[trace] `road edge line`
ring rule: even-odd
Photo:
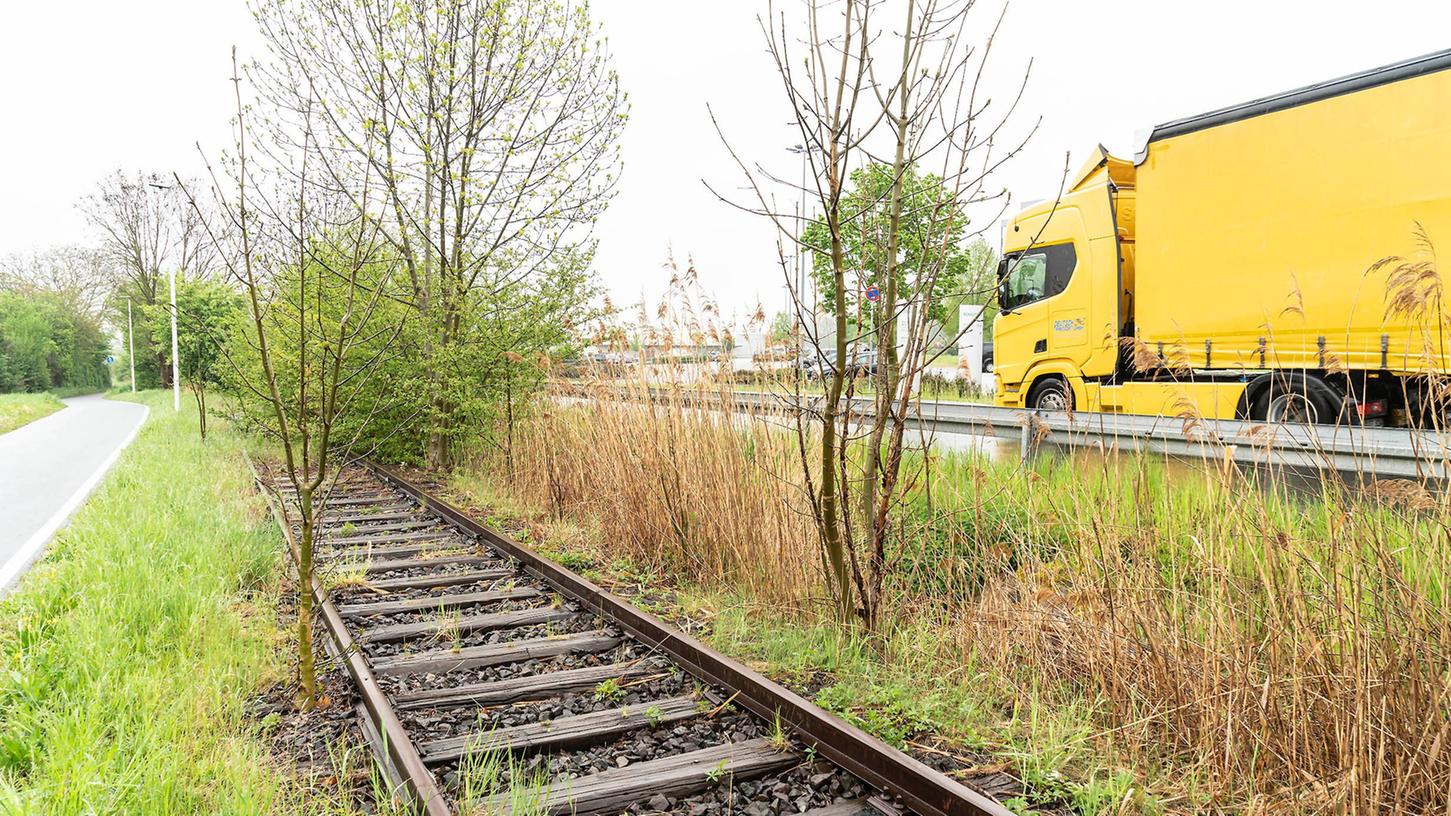
[[[134,440],[149,418],[150,406],[142,405],[143,413],[134,427],[116,448],[45,523],[16,550],[15,554],[0,567],[0,597],[6,597],[11,591],[18,580],[43,553],[45,546],[69,521],[71,516],[95,489],[118,460],[120,455]]]

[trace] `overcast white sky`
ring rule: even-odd
[[[1099,141],[1124,156],[1133,150],[1135,133],[1168,120],[1451,46],[1451,2],[1440,0],[1349,1],[1225,0],[1210,4],[1145,0],[1014,0],[994,52],[998,94],[1007,95],[1031,57],[1034,67],[1023,111],[1044,121],[1026,152],[998,179],[1020,202],[1054,195],[1067,150],[1077,164]],[[214,151],[228,141],[230,47],[252,56],[258,47],[244,0],[130,0],[123,2],[9,3],[0,19],[0,255],[90,239],[74,204],[112,169],[199,172],[195,141]],[[626,165],[620,194],[600,226],[599,274],[620,303],[662,290],[667,252],[693,257],[705,283],[725,305],[746,310],[759,299],[769,309],[782,302],[773,228],[718,202],[701,181],[731,192],[743,183],[710,124],[705,105],[713,106],[739,152],[792,177],[798,164],[784,149],[796,142],[756,21],[765,0],[593,0],[594,15],[603,23],[634,109],[623,147]],[[978,0],[983,20],[997,16],[1002,0]]]

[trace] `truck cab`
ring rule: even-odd
[[[1132,306],[1123,277],[1132,274],[1132,232],[1117,225],[1132,223],[1133,164],[1113,158],[1100,148],[1074,177],[1068,191],[1056,201],[1040,203],[1021,212],[1007,228],[998,274],[1000,313],[994,324],[995,379],[999,405],[1060,410],[1089,409],[1084,378],[1111,377],[1116,369],[1119,336]]]

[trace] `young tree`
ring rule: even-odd
[[[790,313],[782,311],[775,314],[771,320],[766,339],[768,344],[775,345],[785,345],[794,341],[797,328],[797,322]]]
[[[851,184],[842,201],[844,221],[852,226],[843,232],[843,249],[848,275],[845,300],[849,314],[867,314],[869,327],[883,326],[889,315],[902,313],[914,300],[930,304],[929,319],[944,323],[949,299],[964,291],[970,269],[971,249],[961,238],[970,228],[962,204],[939,176],[920,173],[916,166],[905,167],[896,224],[898,256],[889,261],[886,254],[893,225],[892,194],[898,183],[892,167],[878,162],[852,171]],[[826,222],[816,218],[804,230],[798,241],[813,251],[812,282],[819,291],[828,291],[833,283],[829,231]],[[874,285],[881,292],[894,288],[897,301],[866,302],[865,294]],[[835,302],[829,299],[822,305],[827,314],[834,314]],[[889,288],[884,276],[890,267],[896,276]],[[932,291],[922,291],[930,281]]]
[[[968,304],[983,304],[984,309],[981,315],[983,336],[990,338],[993,324],[997,311],[996,297],[998,255],[983,238],[977,237],[969,242],[964,252],[964,270],[960,288],[946,297],[944,301],[947,305],[945,320],[943,324],[945,338],[958,339],[968,327],[960,325],[959,307]]]
[[[292,146],[312,154],[313,165],[354,198],[370,196],[367,211],[402,264],[408,302],[415,312],[417,372],[410,388],[425,398],[426,458],[435,466],[447,465],[453,455],[453,434],[481,424],[480,395],[496,394],[477,376],[504,364],[503,351],[531,358],[544,348],[522,348],[529,326],[501,322],[521,298],[531,297],[546,305],[559,300],[559,281],[588,281],[584,273],[594,250],[593,226],[614,192],[619,166],[617,139],[625,120],[625,98],[587,6],[563,0],[364,0],[257,0],[256,11],[272,56],[260,73],[270,101],[283,118],[314,117],[318,139]],[[583,307],[590,290],[580,286],[568,293],[569,308]]]
[[[224,345],[236,328],[244,307],[242,294],[228,282],[209,280],[184,281],[177,289],[178,369],[197,404],[200,437],[205,440],[207,432],[207,389],[221,383]],[[148,312],[145,328],[152,343],[163,348],[167,367],[170,367],[170,337],[171,325],[169,309],[155,308]]]
[[[226,181],[209,166],[216,208],[232,229],[224,236],[208,228],[208,236],[230,279],[241,289],[246,317],[223,351],[244,418],[280,446],[283,472],[291,494],[282,503],[287,523],[297,525],[299,679],[303,706],[310,706],[317,698],[313,639],[315,535],[335,474],[352,457],[369,453],[359,442],[385,405],[388,392],[370,387],[383,369],[401,327],[392,321],[393,273],[398,266],[376,221],[369,218],[367,186],[357,200],[338,190],[326,176],[318,180],[304,159],[295,167],[256,164],[249,111],[243,103],[242,80],[234,69],[236,141]],[[306,116],[291,124],[298,132],[273,132],[274,138],[310,141],[316,137]],[[203,209],[195,194],[177,178],[177,185],[200,215]]]
[[[1006,206],[1005,197],[986,186],[993,171],[1022,145],[999,150],[1001,131],[1017,102],[989,122],[987,97],[979,89],[993,37],[981,48],[970,45],[974,4],[927,0],[802,0],[801,33],[772,2],[762,28],[798,128],[810,173],[804,193],[813,197],[819,225],[808,226],[774,207],[769,185],[797,185],[737,159],[757,196],[753,210],[773,220],[785,241],[816,254],[817,303],[834,318],[833,348],[835,363],[828,372],[825,397],[809,404],[797,394],[798,428],[808,494],[816,518],[828,588],[839,616],[875,626],[887,577],[889,539],[902,500],[904,432],[917,395],[914,385],[929,360],[930,324],[945,314],[945,299],[962,284],[963,244],[987,226],[969,227],[967,213],[980,204]],[[849,400],[854,381],[847,377],[862,331],[872,332],[878,352],[871,416],[853,417]],[[868,322],[851,319],[867,282],[878,286],[881,297]],[[782,253],[782,267],[797,306],[798,319],[811,342],[820,346]],[[815,465],[807,456],[816,447]]]

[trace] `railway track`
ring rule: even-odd
[[[648,813],[843,816],[1009,816],[1000,804],[876,739],[492,529],[387,468],[371,464],[342,473],[328,496],[318,532],[318,579],[312,588],[332,657],[344,666],[358,692],[358,721],[394,789],[427,816],[469,813],[589,814]],[[290,489],[258,480],[269,492],[280,525],[277,499],[293,501]],[[477,792],[486,776],[496,781],[491,795]],[[296,532],[284,526],[296,558]]]

